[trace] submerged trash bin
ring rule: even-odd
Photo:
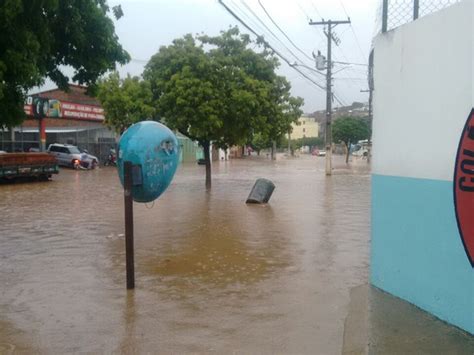
[[[255,183],[245,203],[256,203],[260,204],[268,202],[276,186],[270,180],[262,178],[259,178]]]

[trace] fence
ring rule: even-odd
[[[116,141],[117,135],[106,127],[96,127],[84,129],[60,129],[47,131],[47,139],[46,146],[53,143],[70,144],[75,145],[82,149],[86,149],[92,154],[98,157],[101,162],[105,161],[108,156],[110,149],[116,147]],[[21,152],[39,148],[39,137],[38,130],[19,127],[12,131],[0,130],[0,150],[11,152]]]
[[[462,0],[381,0],[381,9],[379,18],[381,19],[381,24],[376,27],[378,27],[378,31],[385,32],[412,21],[420,17],[436,12],[461,1]]]

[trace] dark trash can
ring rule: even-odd
[[[262,178],[259,178],[255,183],[245,203],[255,203],[260,204],[268,202],[276,186],[270,180]]]

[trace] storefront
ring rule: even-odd
[[[104,112],[98,101],[86,94],[86,87],[77,85],[71,85],[68,92],[57,89],[42,92],[28,97],[24,107],[27,118],[22,125],[11,130],[0,131],[0,150],[9,151],[27,151],[40,149],[42,138],[45,147],[53,143],[71,144],[87,150],[98,157],[102,161],[107,157],[109,150],[116,146],[117,134],[104,125]],[[37,98],[41,98],[43,118],[35,117]]]

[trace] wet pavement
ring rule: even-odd
[[[451,349],[460,354],[474,354],[474,342],[470,336],[435,319],[407,304],[366,286],[368,277],[370,229],[370,171],[366,161],[358,161],[348,170],[337,156],[334,177],[325,178],[323,158],[304,156],[294,159],[281,158],[275,162],[258,158],[216,163],[213,168],[213,185],[211,191],[204,190],[204,167],[192,164],[181,166],[167,192],[153,204],[135,204],[135,250],[136,290],[125,290],[123,194],[115,168],[101,168],[94,171],[76,171],[64,169],[51,182],[0,185],[0,354],[19,353],[225,353],[248,354],[260,353],[311,354],[407,353],[406,348],[422,354],[425,349]],[[268,206],[246,205],[244,200],[258,177],[270,178],[277,187]],[[420,348],[430,339],[430,347]],[[427,331],[416,336],[419,328]],[[436,348],[436,341],[445,346]]]

